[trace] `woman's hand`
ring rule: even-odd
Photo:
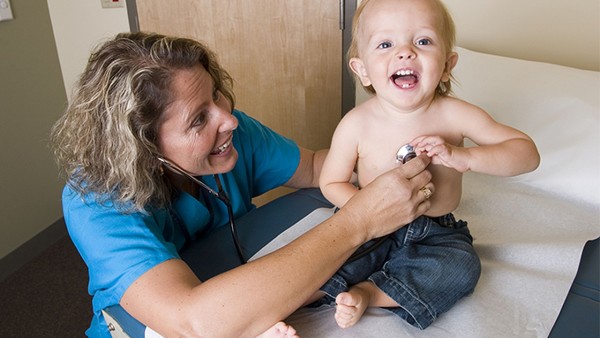
[[[425,169],[431,161],[424,153],[414,159],[381,175],[353,196],[348,202],[338,213],[351,220],[357,220],[352,222],[358,233],[364,233],[364,241],[383,236],[390,233],[407,224],[426,212],[430,207],[429,197],[420,189],[427,188],[433,193],[434,189],[431,179],[431,173]]]
[[[254,337],[289,315],[308,301],[315,293],[355,251],[361,245],[368,240],[388,234],[408,223],[428,209],[430,204],[419,189],[426,187],[433,191],[430,172],[424,170],[431,160],[422,155],[401,166],[382,175],[358,193],[337,213],[289,244],[261,258],[221,274],[201,283],[185,263],[177,259],[168,260],[147,271],[128,288],[120,302],[129,313],[164,336]]]

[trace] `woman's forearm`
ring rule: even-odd
[[[256,336],[303,305],[336,271],[364,240],[364,236],[346,225],[354,221],[346,219],[351,215],[341,213],[333,216],[288,245],[268,255],[200,283],[184,262],[180,260],[167,261],[153,268],[137,280],[126,292],[120,303],[128,312],[148,326],[165,336],[248,337]]]
[[[200,283],[184,262],[180,260],[167,261],[151,269],[129,287],[121,301],[122,306],[137,319],[165,336],[253,337],[259,334],[303,305],[335,272],[360,245],[373,238],[382,236],[393,231],[422,214],[429,208],[429,203],[418,190],[429,183],[431,175],[424,170],[428,159],[422,159],[381,176],[358,193],[337,213],[288,245],[259,259]]]
[[[354,222],[347,219],[348,215],[340,214],[332,217],[281,249],[256,261],[222,275],[203,284],[202,297],[213,298],[216,305],[213,309],[224,309],[222,315],[240,315],[240,321],[236,325],[238,331],[229,332],[225,335],[252,337],[262,332],[276,322],[285,318],[305,303],[335,272],[345,261],[364,241],[364,236],[346,225]],[[231,286],[231,290],[225,291],[223,286]]]

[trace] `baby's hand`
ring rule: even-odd
[[[456,170],[460,172],[465,172],[469,169],[468,164],[468,153],[465,148],[459,147],[446,143],[442,137],[438,136],[419,136],[409,143],[415,148],[416,154],[426,153],[432,160],[432,163],[438,165],[442,165]]]

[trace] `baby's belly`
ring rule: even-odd
[[[454,211],[459,205],[462,193],[462,176],[463,175],[452,169],[444,168],[440,170],[431,169],[433,177],[432,182],[435,188],[434,192],[430,198],[431,203],[431,207],[425,214],[426,216],[435,217],[444,215]]]
[[[427,169],[432,173],[432,182],[435,188],[433,195],[430,197],[431,203],[431,207],[424,215],[432,217],[442,216],[455,210],[458,206],[460,202],[462,191],[462,174],[453,169],[444,167],[440,165],[430,165]],[[392,165],[379,165],[370,164],[370,167],[363,159],[362,164],[359,160],[358,175],[359,186],[363,187],[369,183],[382,173],[393,168]]]

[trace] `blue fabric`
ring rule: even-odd
[[[197,237],[227,223],[228,219],[226,206],[221,202],[210,198],[208,207],[186,193],[180,193],[170,209],[152,209],[145,213],[122,213],[110,204],[98,205],[93,195],[80,197],[67,185],[63,191],[63,211],[68,231],[74,243],[88,267],[89,273],[88,291],[93,297],[94,315],[91,326],[85,334],[92,337],[110,337],[100,310],[118,304],[125,291],[134,281],[151,268],[167,260],[179,257],[179,252],[185,244],[185,236],[182,229]],[[242,112],[233,111],[240,124],[234,133],[233,143],[239,154],[238,162],[231,172],[220,175],[223,186],[230,198],[236,218],[253,209],[252,198],[287,182],[293,175],[299,163],[300,155],[298,146],[292,141],[279,135]],[[210,186],[217,189],[212,175],[201,179]]]
[[[588,241],[583,250],[578,270],[559,315],[549,335],[549,338],[576,337],[600,337],[600,326],[598,322],[600,314],[600,237],[594,240]]]
[[[343,266],[321,289],[328,296],[317,304],[333,301],[339,293],[347,291],[350,286],[368,280],[402,306],[386,308],[416,327],[422,329],[426,328],[442,313],[447,311],[459,300],[473,291],[479,278],[481,270],[480,261],[472,245],[472,239],[465,221],[456,221],[452,214],[433,219],[423,215],[390,235],[385,242],[366,255]],[[365,244],[360,251],[374,244],[372,241]]]

